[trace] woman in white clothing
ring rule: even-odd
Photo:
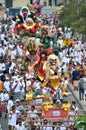
[[[7,103],[7,109],[8,113],[9,113],[14,103],[13,102],[13,96],[11,96]]]
[[[53,130],[53,129],[51,126],[50,127],[48,122],[47,119],[44,119],[43,124],[45,125],[42,127],[40,127],[40,130]]]
[[[23,124],[22,123],[22,118],[19,118],[18,120],[18,124],[16,125],[14,130],[27,130]]]
[[[10,111],[8,118],[8,130],[14,130],[14,129],[16,125],[17,119],[17,115],[15,106],[12,106],[12,111]]]

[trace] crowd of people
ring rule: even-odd
[[[29,18],[28,26],[30,26],[29,30],[23,25],[23,29],[19,28],[20,23],[19,19],[15,20],[11,16],[1,20],[0,25],[0,104],[6,104],[6,109],[7,113],[5,114],[5,118],[8,118],[8,129],[11,130],[56,130],[60,128],[60,130],[66,130],[69,126],[68,130],[74,130],[74,122],[63,122],[60,120],[57,122],[50,122],[43,117],[42,111],[35,108],[35,102],[42,105],[43,101],[40,99],[35,99],[30,104],[26,102],[33,98],[29,95],[41,96],[50,95],[50,99],[52,100],[53,104],[62,105],[66,96],[66,98],[71,94],[68,90],[68,82],[70,81],[73,85],[75,91],[79,91],[79,100],[86,100],[86,52],[85,45],[83,42],[83,37],[73,32],[71,28],[66,27],[59,27],[59,20],[56,14],[50,14],[49,16],[45,15],[39,18],[35,18],[35,22]],[[44,71],[42,69],[44,62],[48,60],[48,57],[53,53],[59,60],[56,67],[58,66],[60,71],[60,75],[59,86],[55,91],[55,83],[53,88],[51,89],[49,81],[46,85],[42,84],[47,81]],[[26,40],[30,38],[25,39],[25,36],[34,37],[37,44],[41,43],[35,50],[35,44],[33,41],[33,49],[31,45],[27,51]],[[73,101],[71,105],[71,110],[73,110],[76,114],[78,110],[78,107],[74,107],[77,103]],[[40,72],[40,67],[42,72],[40,77],[36,72]],[[59,75],[55,69],[54,76]],[[27,24],[27,20],[21,24]],[[27,105],[32,107],[26,109]],[[16,34],[15,29],[18,29]],[[45,78],[42,81],[41,78]],[[34,22],[36,24],[33,26]],[[49,74],[48,77],[49,79]]]

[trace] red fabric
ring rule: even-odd
[[[41,12],[37,12],[36,14],[36,18],[37,17],[41,15]]]
[[[33,28],[29,31],[33,34],[37,33],[36,32],[36,29],[34,28]]]
[[[27,17],[27,12],[24,12],[23,15],[25,17]]]
[[[20,46],[23,48],[24,47],[24,43],[22,42],[20,42]]]
[[[46,49],[47,54],[50,55],[52,52],[53,51],[52,48],[47,48],[49,49]]]
[[[18,27],[16,25],[14,28],[14,34],[18,34]]]
[[[43,69],[41,68],[39,68],[38,71],[41,75],[45,77],[45,73]]]
[[[55,120],[60,119],[68,119],[69,112],[70,111],[59,108],[50,108],[46,111],[45,109],[44,111],[44,115],[46,119],[57,119]]]

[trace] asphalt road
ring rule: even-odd
[[[2,127],[2,130],[8,130],[8,124],[7,126],[8,121],[6,117],[5,119],[5,114],[3,113],[1,118],[0,116],[0,123]]]

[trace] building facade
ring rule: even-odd
[[[0,5],[1,5],[7,8],[12,7],[16,8],[14,7],[20,7],[24,6],[28,4],[32,4],[35,0],[0,0]],[[65,0],[40,0],[40,4],[42,5],[49,6],[54,6],[58,5],[64,1]]]

